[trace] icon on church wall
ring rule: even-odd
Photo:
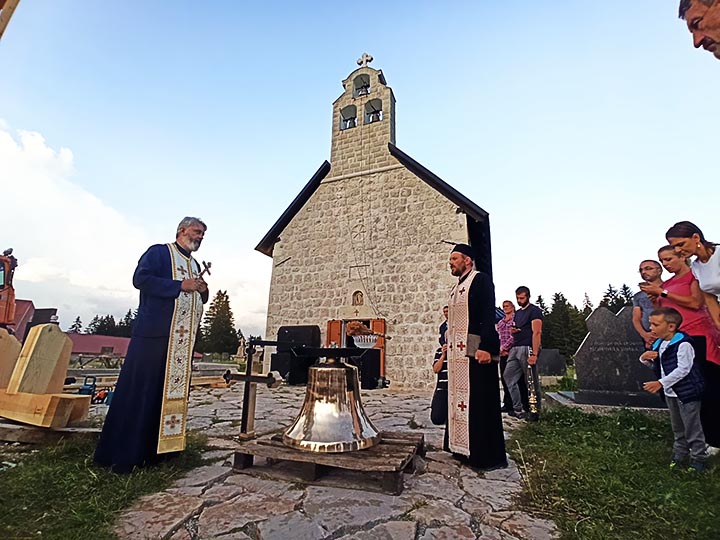
[[[364,295],[362,291],[355,291],[352,296],[352,305],[355,306],[359,306],[364,304]]]

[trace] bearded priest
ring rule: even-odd
[[[175,243],[153,245],[141,257],[133,276],[133,284],[140,292],[139,307],[132,331],[132,336],[94,457],[96,463],[119,473],[130,473],[134,468],[156,463],[171,453],[184,450],[188,398],[193,350],[204,304],[209,296],[207,284],[202,278],[200,267],[191,254],[200,248],[207,227],[203,221],[194,217],[186,217],[178,224]]]
[[[451,273],[459,280],[450,293],[447,335],[448,371],[448,399],[447,450],[451,451],[455,457],[473,467],[484,470],[507,467],[507,462],[500,406],[498,361],[500,347],[499,338],[495,328],[495,299],[494,286],[489,276],[473,269],[473,250],[468,244],[458,244],[452,250],[449,261]]]

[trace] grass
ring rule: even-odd
[[[562,532],[562,539],[603,540],[663,540],[707,540],[720,538],[720,467],[715,459],[713,468],[701,474],[669,469],[672,437],[668,419],[625,409],[608,415],[589,414],[566,406],[545,410],[540,423],[524,425],[516,430],[508,447],[526,479],[526,486],[521,503],[526,509],[554,520]]]
[[[93,540],[114,538],[112,527],[118,512],[131,506],[135,500],[143,495],[164,490],[179,476],[203,463],[201,453],[206,440],[199,436],[189,436],[187,450],[158,466],[137,470],[129,475],[118,475],[92,464],[95,441],[81,441],[61,442],[55,446],[43,448],[21,460],[18,466],[0,472],[0,538],[7,540],[43,539],[48,540]]]

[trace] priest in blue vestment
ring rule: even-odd
[[[141,257],[133,276],[133,284],[140,292],[140,302],[128,350],[94,456],[95,462],[119,473],[130,473],[134,467],[156,463],[164,456],[184,449],[188,398],[194,342],[202,314],[202,305],[207,302],[209,294],[199,266],[191,254],[201,246],[207,226],[200,219],[187,216],[178,224],[175,243],[153,245]]]

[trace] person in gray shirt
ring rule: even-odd
[[[650,330],[649,316],[655,307],[654,302],[645,292],[641,291],[634,295],[632,299],[633,311],[632,316],[633,326],[643,341],[647,350],[651,346],[655,339]],[[661,276],[663,269],[660,263],[654,260],[643,260],[639,266],[639,270],[641,277],[645,283],[661,286],[662,282]]]

